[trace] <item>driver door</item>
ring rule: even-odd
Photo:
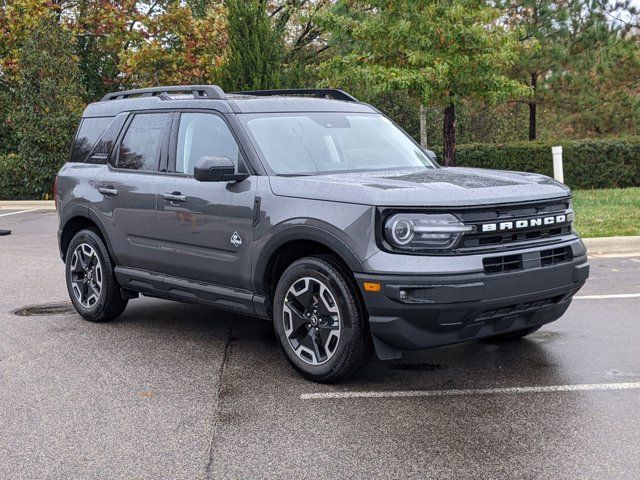
[[[238,144],[224,118],[213,111],[186,111],[177,113],[174,120],[168,172],[160,177],[157,193],[157,228],[159,240],[159,271],[172,276],[199,282],[251,290],[251,248],[256,178],[251,176],[240,182],[200,182],[193,177],[194,163],[203,156],[227,157],[233,160],[237,170],[246,170]]]

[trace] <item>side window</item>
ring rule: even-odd
[[[172,113],[143,113],[134,116],[120,145],[117,167],[125,169],[152,171],[157,170],[163,147],[168,136],[172,118]]]
[[[127,118],[128,114],[126,113],[121,113],[114,119],[96,144],[87,160],[88,163],[106,163],[107,160],[116,142],[120,132]]]
[[[113,120],[113,117],[96,117],[94,118],[84,118],[81,122],[76,136],[73,143],[72,152],[70,159],[71,162],[86,162],[89,154],[99,139]]]
[[[229,157],[237,167],[239,156],[239,148],[233,136],[226,123],[217,115],[209,113],[181,113],[177,144],[176,161],[176,172],[193,175],[194,165],[198,159],[204,156],[210,156]]]

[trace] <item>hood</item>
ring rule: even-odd
[[[470,168],[449,167],[434,169],[413,169],[291,177],[270,177],[271,187],[274,195],[378,206],[430,206],[434,207],[447,206],[467,206],[510,203],[532,201],[570,196],[570,191],[568,187],[548,177],[538,174]]]

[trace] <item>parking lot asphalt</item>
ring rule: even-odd
[[[562,319],[522,341],[502,346],[475,342],[408,354],[400,361],[384,362],[373,359],[363,373],[349,382],[329,387],[304,381],[290,368],[279,350],[270,323],[201,307],[145,298],[131,301],[122,318],[107,324],[90,324],[72,312],[35,316],[18,316],[11,312],[29,305],[68,301],[55,235],[57,224],[55,212],[37,211],[0,217],[0,229],[12,229],[12,235],[0,238],[0,479],[169,478],[167,479],[282,478],[612,479],[640,479],[640,296],[640,257],[592,259],[592,277]],[[426,396],[403,396],[397,392],[432,392]],[[316,394],[345,394],[345,398],[317,398]],[[361,391],[375,394],[362,398],[352,395]],[[610,385],[626,385],[626,389],[611,389]],[[540,391],[535,387],[559,387]]]

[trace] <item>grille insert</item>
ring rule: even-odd
[[[560,248],[555,248],[542,251],[540,255],[541,266],[550,266],[559,264],[567,262],[572,260],[572,251],[570,247],[562,247]]]
[[[488,274],[494,274],[507,272],[518,271],[523,269],[522,255],[510,255],[506,256],[487,258],[483,259],[484,271]]]
[[[493,309],[483,311],[480,316],[476,321],[507,316],[541,308],[542,307],[558,303],[564,296],[556,296],[540,300],[530,302],[515,304]]]

